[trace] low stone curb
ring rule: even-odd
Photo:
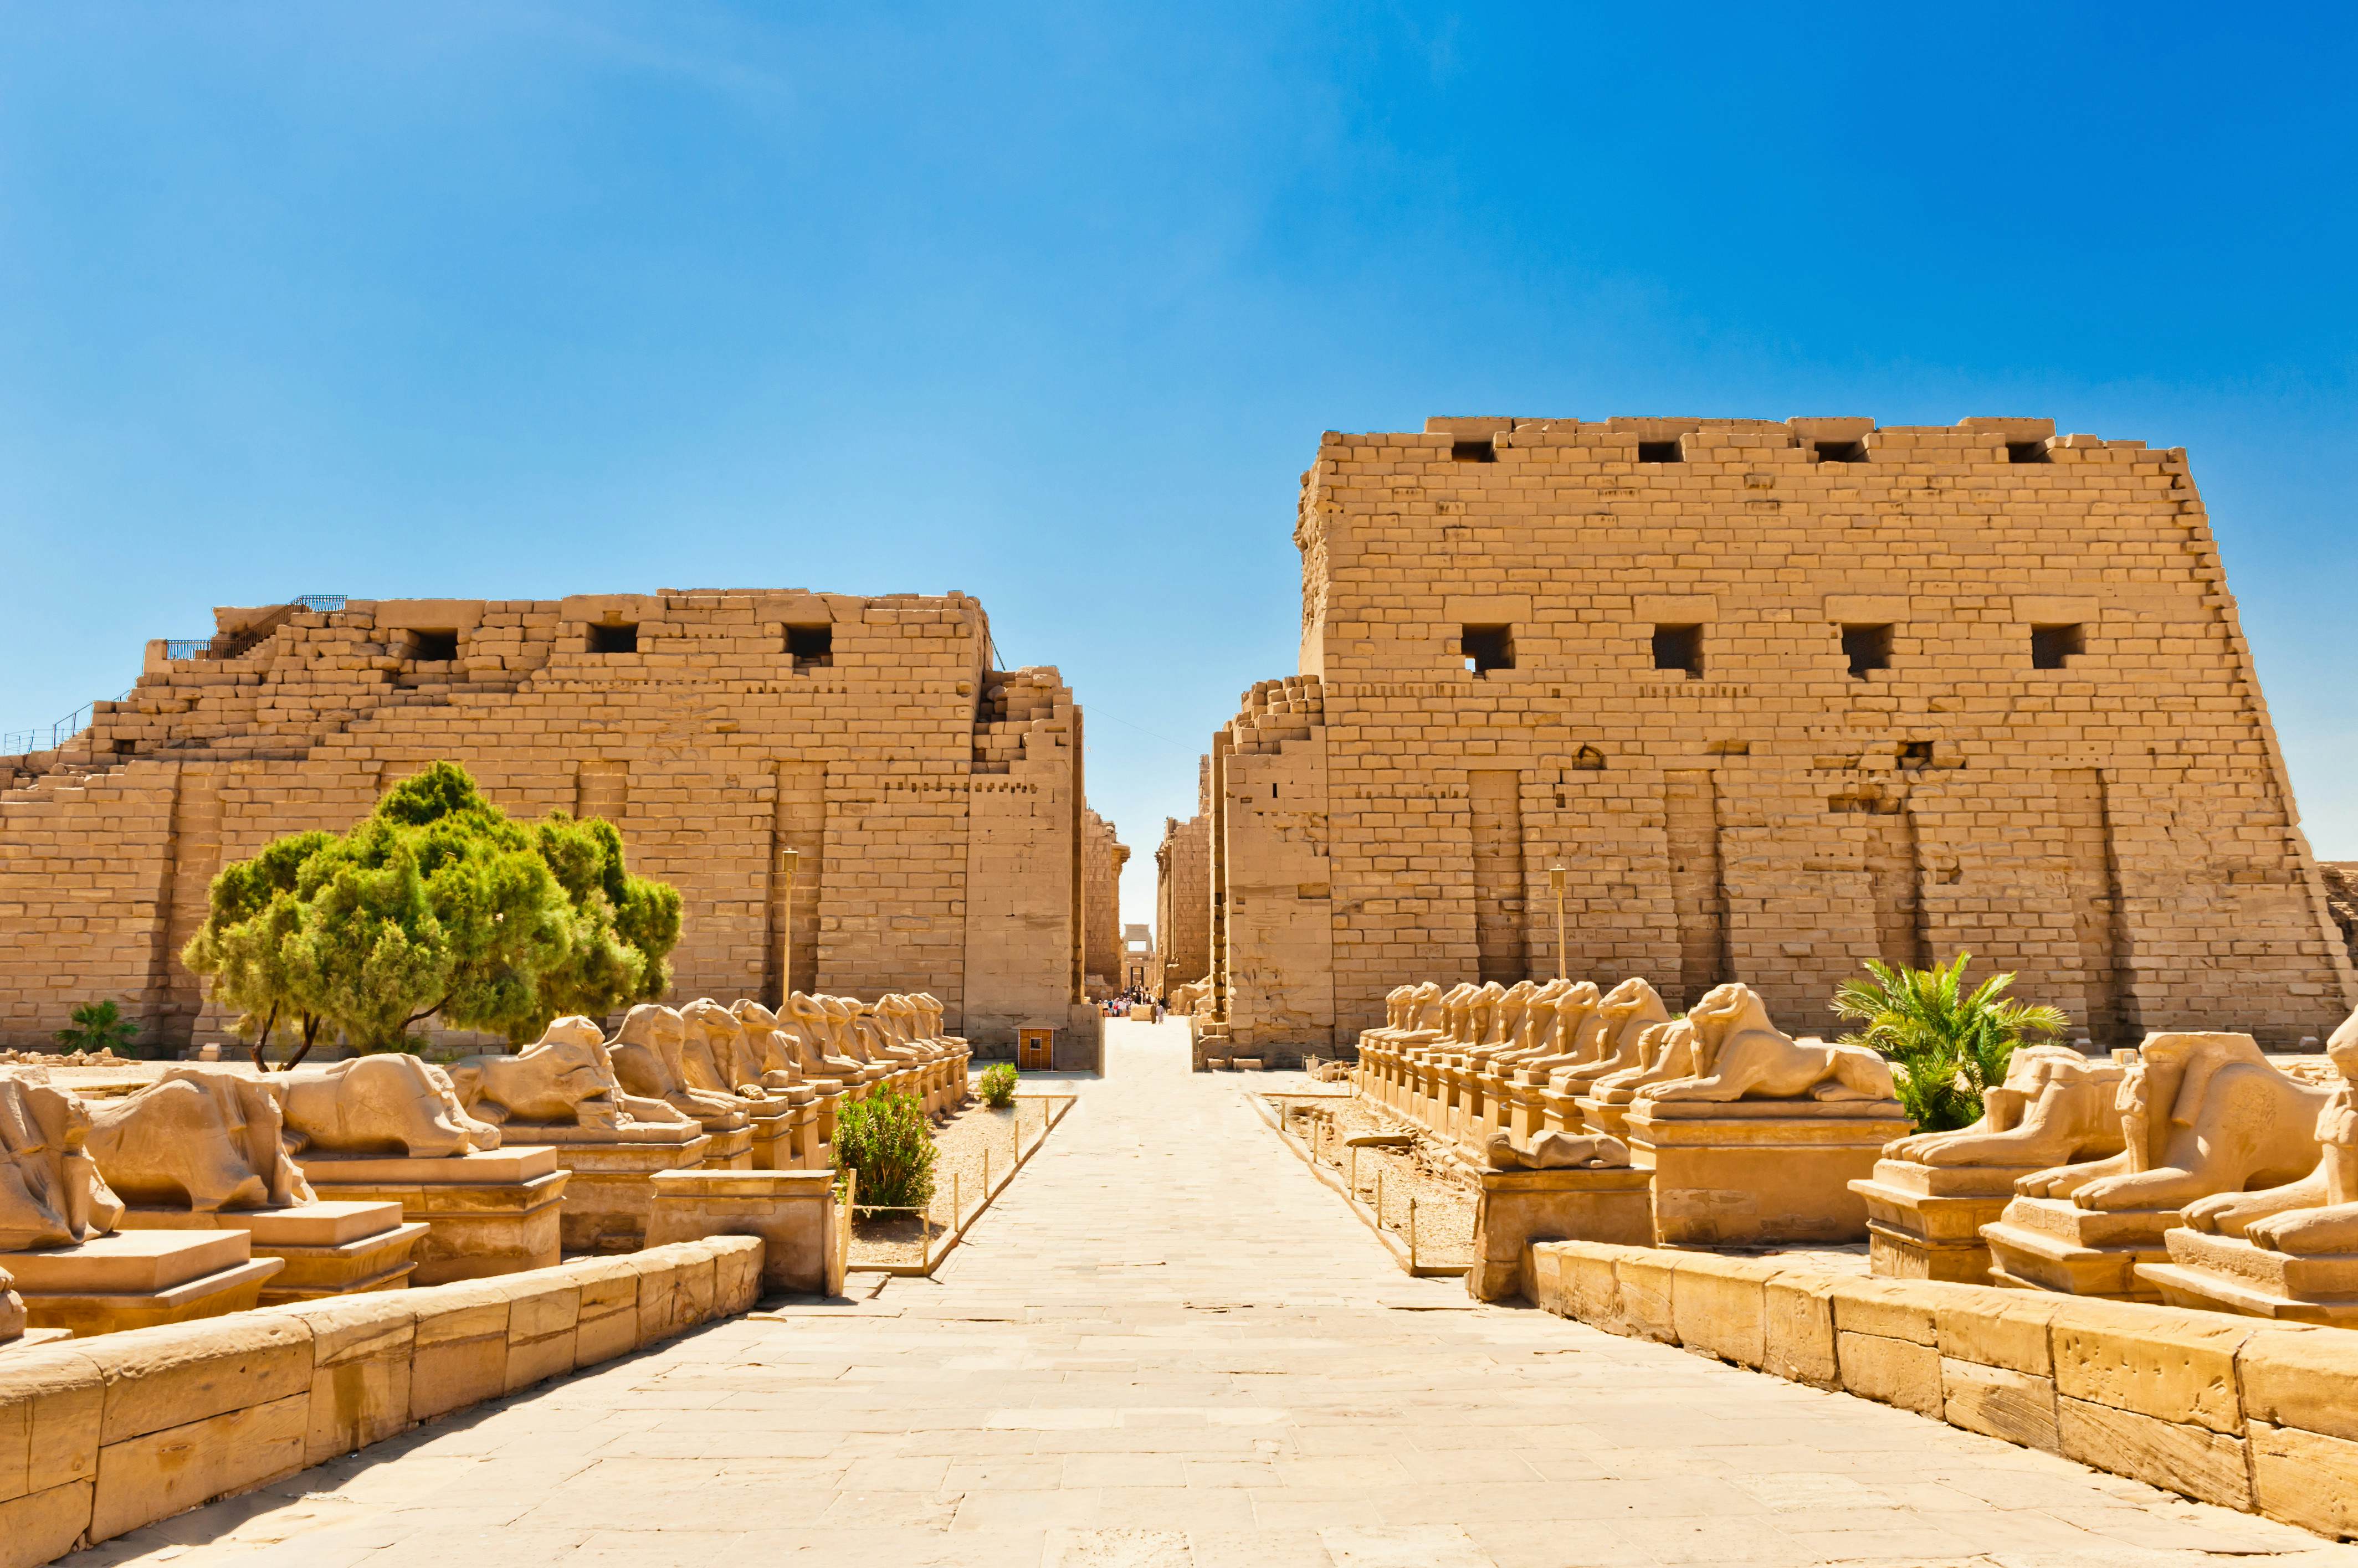
[[[1819,1388],[1845,1391],[2221,1506],[2254,1512],[2335,1538],[2358,1537],[2358,1336],[2341,1328],[2281,1324],[2200,1311],[1963,1284],[1832,1275],[1777,1262],[1604,1243],[1551,1240],[1529,1248],[1523,1287],[1535,1305],[1617,1334],[1656,1340]]]
[[[759,1296],[763,1244],[748,1237],[719,1237],[478,1280],[289,1304],[203,1320],[0,1352],[0,1568],[27,1568],[223,1497],[250,1490],[464,1408],[653,1345],[710,1319],[744,1313]]]

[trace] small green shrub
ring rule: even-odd
[[[935,1186],[936,1144],[917,1098],[888,1088],[844,1106],[838,1115],[835,1149],[838,1170],[857,1170],[856,1199],[862,1214],[872,1208],[900,1209],[921,1208],[931,1203]]]
[[[1001,1062],[990,1067],[981,1075],[979,1083],[979,1092],[987,1106],[1005,1109],[1012,1103],[1018,1080],[1017,1071],[1011,1064]]]
[[[115,1000],[106,999],[75,1007],[70,1015],[74,1026],[56,1031],[54,1038],[67,1050],[97,1053],[112,1049],[118,1054],[127,1054],[142,1026],[138,1019],[123,1016]]]

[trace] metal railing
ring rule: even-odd
[[[85,703],[52,725],[20,731],[0,732],[0,755],[17,756],[58,749],[68,741],[90,727],[95,703]],[[121,703],[133,693],[128,689],[109,702]]]
[[[0,756],[16,756],[55,750],[90,726],[95,703],[87,703],[49,725],[0,733]],[[165,639],[164,650],[168,660],[185,661],[215,658],[214,649],[222,638],[220,634],[203,639]],[[342,611],[348,605],[348,596],[341,594],[304,594],[288,600],[285,608],[324,614]],[[128,690],[110,701],[119,703],[128,699],[132,692]]]

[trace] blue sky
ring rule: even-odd
[[[313,592],[488,596],[746,585],[979,594],[1009,661],[1059,663],[1089,712],[1089,792],[1134,848],[1127,912],[1146,916],[1162,816],[1193,810],[1195,756],[1247,684],[1293,669],[1298,564],[1289,541],[1295,483],[1323,429],[1417,428],[1428,413],[1870,414],[1889,424],[2007,413],[2191,450],[2318,852],[2358,858],[2358,726],[2350,703],[2358,94],[2358,27],[2341,7],[1863,8],[1286,5],[527,4],[0,5],[0,729],[45,722],[132,682],[143,639],[207,632],[210,607]]]

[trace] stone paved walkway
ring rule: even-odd
[[[2169,1564],[2244,1560],[2358,1566],[2358,1552],[1862,1401],[1812,1391],[1521,1309],[1470,1306],[1455,1281],[1411,1281],[1253,1116],[1234,1077],[1189,1077],[1179,1026],[1114,1024],[1109,1069],[936,1280],[895,1282],[853,1306],[785,1309],[713,1326],[647,1354],[460,1417],[67,1560],[77,1568],[114,1562],[343,1566],[842,1563],[849,1566],[1464,1568],[1666,1563]]]

